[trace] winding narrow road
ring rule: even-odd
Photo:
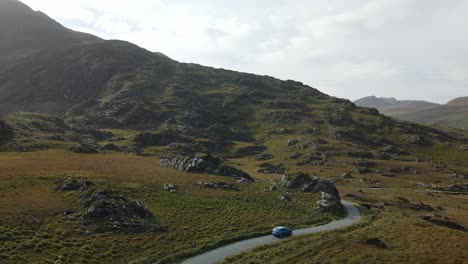
[[[245,251],[253,249],[259,246],[270,244],[283,240],[270,235],[249,239],[233,243],[207,252],[193,257],[182,262],[182,264],[212,264],[217,263],[228,257],[239,254]],[[342,202],[346,209],[347,213],[346,217],[342,219],[334,221],[324,225],[301,229],[293,230],[293,237],[296,236],[338,229],[357,223],[361,217],[358,209],[351,203],[343,201]]]

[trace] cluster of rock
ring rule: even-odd
[[[239,180],[244,180],[252,182],[255,180],[251,176],[244,172],[238,169],[223,164],[221,160],[211,155],[191,156],[176,155],[170,158],[164,159],[160,161],[161,166],[172,168],[191,173],[203,173],[212,174],[230,177]]]
[[[430,184],[422,183],[418,182],[420,183],[416,183],[416,185],[427,189],[438,190],[443,190],[443,188],[438,185],[434,184]]]
[[[119,146],[112,143],[109,143],[104,145],[100,145],[93,141],[88,141],[81,142],[79,146],[73,146],[69,148],[69,151],[76,152],[74,153],[89,154],[95,154],[99,152],[100,151],[112,151],[124,153],[134,153],[138,155],[142,154],[143,152],[142,148],[137,145],[132,146],[134,147],[123,146]]]
[[[239,191],[238,187],[235,186],[224,182],[216,182],[218,183],[212,182],[208,182],[198,181],[196,184],[201,187],[205,188],[214,189],[219,189],[229,191]]]
[[[320,199],[316,203],[316,210],[324,212],[335,212],[341,210],[343,206],[337,189],[333,182],[329,180],[323,179],[317,176],[312,176],[306,173],[299,172],[294,174],[288,175],[283,175],[280,182],[273,187],[280,189],[293,190],[301,192],[307,192],[320,193],[321,195]]]
[[[325,212],[335,212],[343,207],[342,205],[339,197],[333,195],[326,192],[320,192],[321,196],[320,195],[320,200],[316,201],[316,208],[318,211]]]
[[[76,213],[72,210],[66,210],[60,215],[65,216],[73,216],[79,220],[88,230],[93,230],[97,232],[134,233],[161,231],[166,229],[161,227],[157,219],[149,209],[145,207],[143,203],[138,201],[131,201],[122,194],[109,191],[99,191],[97,187],[93,182],[87,181],[81,182],[69,177],[56,181],[56,190],[62,192],[77,192],[79,197],[80,203],[83,209],[81,212]]]

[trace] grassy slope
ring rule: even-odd
[[[171,263],[176,259],[212,247],[221,242],[269,232],[272,226],[283,224],[296,227],[327,222],[332,216],[316,214],[312,209],[317,194],[292,194],[294,202],[286,204],[278,203],[277,194],[268,191],[268,186],[261,181],[253,186],[242,185],[240,192],[204,190],[194,185],[197,180],[212,181],[231,181],[223,177],[206,175],[188,174],[160,167],[157,160],[127,155],[110,154],[106,155],[81,155],[52,150],[22,154],[16,153],[0,153],[1,180],[0,219],[1,236],[0,257],[7,262],[56,261],[61,260],[65,263],[86,261],[90,263],[112,263],[126,260],[137,260],[144,263]],[[101,234],[83,235],[81,227],[73,222],[62,220],[57,215],[66,209],[77,208],[77,198],[71,194],[53,192],[55,180],[67,175],[71,175],[78,178],[91,180],[100,184],[127,194],[130,198],[143,201],[170,229],[167,233],[125,235],[109,234]],[[164,183],[173,183],[182,187],[178,194],[170,194],[160,189]]]
[[[414,175],[409,174],[392,177],[385,177],[369,174],[364,178],[384,182],[384,188],[372,189],[367,189],[367,185],[362,182],[363,176],[357,175],[358,179],[352,179],[341,182],[340,193],[345,199],[361,203],[369,203],[378,206],[370,211],[365,211],[366,216],[363,222],[355,226],[342,230],[287,240],[278,245],[261,247],[252,251],[227,259],[224,263],[363,263],[463,263],[468,257],[468,253],[465,249],[468,245],[468,232],[461,231],[435,225],[422,220],[418,216],[436,214],[448,217],[453,221],[468,227],[468,199],[466,194],[458,194],[442,193],[421,189],[413,185],[417,182],[423,182],[439,184],[447,184],[452,181],[457,181],[446,176],[441,172],[422,171],[425,167],[420,165],[421,172]],[[414,210],[395,205],[396,197],[403,197],[417,203],[422,202],[433,207],[436,211]],[[365,240],[371,238],[378,238],[385,242],[389,248],[382,249],[366,244]],[[351,194],[361,198],[346,197],[347,194]],[[468,155],[464,154],[465,160]]]

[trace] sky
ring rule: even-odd
[[[33,9],[42,11],[68,28],[93,34],[106,39],[127,40],[151,51],[161,52],[178,61],[198,63],[204,65],[300,81],[330,95],[354,100],[365,96],[394,97],[398,99],[413,99],[444,103],[456,97],[468,96],[468,36],[466,29],[468,22],[468,1],[448,0],[277,0],[125,0],[22,0]]]

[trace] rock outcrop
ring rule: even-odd
[[[283,175],[280,182],[279,182],[277,187],[292,190],[296,190],[302,192],[314,192],[316,193],[321,192],[325,192],[334,196],[339,199],[339,194],[333,182],[329,180],[323,179],[317,176],[312,176],[306,173],[299,172],[294,174],[288,175]]]
[[[317,201],[315,209],[322,212],[334,212],[338,211],[343,208],[343,206],[339,198],[335,196],[325,192],[321,192],[321,195],[320,200]]]
[[[299,172],[294,174],[288,175],[283,175],[280,182],[271,189],[280,189],[293,190],[301,192],[312,192],[316,193],[320,192],[321,197],[316,203],[315,209],[322,212],[337,212],[343,209],[338,191],[335,186],[333,182],[329,180],[323,179],[317,176],[312,176],[306,173]]]
[[[463,226],[450,220],[449,218],[438,215],[427,215],[423,216],[420,216],[420,218],[424,220],[440,226],[448,227],[449,228],[459,230],[466,231],[466,228]]]
[[[450,191],[457,192],[468,192],[468,183],[458,183],[460,184],[455,184],[448,186],[448,190]]]
[[[188,156],[176,155],[171,158],[163,159],[162,158],[160,162],[161,166],[172,168],[191,173],[205,173],[218,175],[230,177],[238,180],[245,179],[251,182],[254,181],[252,177],[246,173],[240,170],[223,164],[221,160],[217,158],[210,155],[194,156],[190,157]]]
[[[56,191],[65,192],[77,192],[82,210],[76,213],[72,210],[66,210],[59,216],[66,217],[74,217],[71,219],[78,219],[80,223],[86,227],[87,231],[123,233],[135,233],[161,231],[166,229],[161,227],[158,220],[149,209],[144,206],[142,202],[136,201],[130,201],[125,195],[111,191],[99,191],[97,187],[93,182],[87,181],[79,181],[70,177],[67,177],[56,182]]]

